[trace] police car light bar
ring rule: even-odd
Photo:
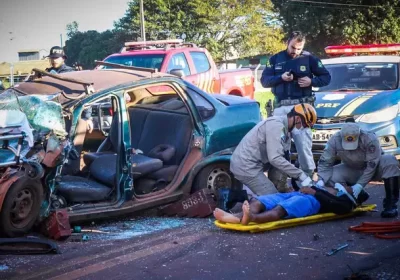
[[[125,47],[134,47],[145,46],[158,45],[177,44],[182,44],[184,40],[180,39],[170,39],[172,40],[167,40],[149,41],[130,42],[125,42]]]
[[[360,45],[351,45],[333,46],[329,46],[325,48],[325,52],[328,54],[333,55],[352,54],[357,53],[370,53],[391,52],[396,52],[400,51],[400,44],[396,43],[397,44],[382,44]]]

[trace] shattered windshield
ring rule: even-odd
[[[1,124],[4,128],[13,121],[11,117],[13,111],[20,111],[25,115],[31,127],[38,136],[42,136],[47,134],[51,131],[53,131],[57,134],[64,135],[66,134],[65,128],[65,124],[62,112],[62,108],[59,103],[51,100],[54,96],[36,95],[19,95],[17,91],[9,89],[0,94],[0,111],[2,111],[5,116],[9,116],[8,120],[2,120]]]
[[[160,70],[163,60],[165,56],[164,54],[148,54],[144,55],[143,54],[139,55],[132,55],[126,56],[128,55],[120,56],[114,56],[110,57],[105,60],[106,62],[124,65],[129,66],[141,67],[148,68],[152,68]],[[113,67],[106,66],[102,66],[105,68],[111,68]]]
[[[50,132],[56,134],[60,139],[66,136],[65,125],[61,105],[51,100],[54,96],[26,95],[21,95],[13,89],[9,89],[0,94],[0,136],[11,136],[23,133],[25,137],[22,143],[20,156],[24,157],[36,143],[49,136]],[[0,162],[5,163],[13,161],[15,155],[11,150],[5,149],[0,149]],[[8,140],[8,145],[16,150],[18,145],[18,138]],[[2,146],[7,143],[0,139],[0,145]]]
[[[396,64],[392,63],[349,63],[345,64],[325,65],[331,76],[331,81],[329,85],[324,87],[319,88],[319,91],[353,91],[390,90],[398,88],[398,69]]]

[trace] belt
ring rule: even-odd
[[[278,102],[278,105],[281,106],[286,106],[295,105],[303,103],[309,103],[313,104],[315,100],[315,96],[307,96],[309,97],[305,97],[297,99],[285,99]]]

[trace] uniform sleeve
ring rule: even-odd
[[[318,177],[323,180],[325,184],[326,184],[330,181],[333,174],[333,168],[335,161],[337,152],[336,151],[335,136],[332,136],[328,141],[320,158],[318,162]]]
[[[267,130],[266,137],[266,147],[268,158],[269,163],[276,168],[290,177],[296,179],[300,177],[303,172],[290,163],[285,157],[285,153],[283,144],[282,135],[278,132],[283,130],[283,126],[277,126],[271,127]]]
[[[379,141],[375,135],[367,145],[366,148],[366,167],[362,175],[357,182],[357,184],[359,184],[363,187],[365,187],[372,179],[376,171],[376,169],[378,165],[381,158],[381,150],[380,146]]]
[[[331,76],[329,72],[322,63],[321,60],[311,55],[310,56],[310,66],[313,76],[311,85],[314,87],[321,87],[326,86],[330,83],[331,79]]]
[[[261,78],[261,83],[264,88],[273,87],[283,82],[283,81],[280,75],[275,75],[274,68],[275,70],[275,65],[276,57],[274,56],[272,56],[267,63],[265,68],[263,71]]]

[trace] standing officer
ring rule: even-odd
[[[269,60],[262,74],[261,81],[262,86],[266,88],[272,88],[272,92],[275,97],[274,115],[286,115],[296,104],[305,103],[313,105],[315,98],[312,92],[312,87],[320,87],[328,85],[331,79],[330,74],[319,59],[307,52],[303,50],[305,43],[305,36],[300,32],[297,31],[292,33],[287,41],[287,49],[272,56]],[[292,136],[296,146],[300,167],[307,175],[312,176],[315,166],[312,151],[312,134],[310,128],[306,128],[302,133],[294,132]]]
[[[270,173],[271,169],[277,170],[299,181],[302,187],[311,185],[312,181],[310,177],[301,170],[297,168],[293,165],[285,158],[285,154],[289,151],[291,140],[289,132],[306,128],[312,127],[315,123],[317,117],[315,109],[309,104],[299,104],[294,106],[290,112],[284,116],[276,116],[270,117],[258,124],[247,133],[236,148],[231,158],[230,169],[236,178],[245,185],[254,193],[259,196],[278,192],[276,186],[276,182],[271,182]],[[268,179],[264,173],[264,166],[269,166]]]
[[[384,209],[381,213],[381,217],[395,217],[398,215],[397,208],[397,204],[399,197],[399,184],[400,174],[399,163],[393,155],[383,154],[379,141],[376,135],[372,132],[362,130],[356,123],[346,123],[342,126],[341,131],[336,133],[330,138],[318,163],[318,172],[319,180],[316,186],[333,185],[334,183],[349,184],[352,188],[353,192],[353,196],[357,199],[360,193],[367,184],[372,180],[379,181],[383,179],[385,187],[386,197],[383,202]],[[338,155],[342,162],[342,164],[334,165]]]
[[[68,72],[75,71],[75,69],[65,64],[65,61],[67,58],[62,48],[58,46],[55,46],[50,49],[50,54],[47,56],[50,58],[51,68],[47,68],[46,71],[53,74],[58,74]]]
[[[76,130],[76,135],[74,139],[74,146],[77,152],[80,154],[82,150],[86,132],[92,133],[94,126],[92,118],[92,107],[89,107],[82,112],[81,118],[78,122]],[[50,49],[50,54],[48,55],[52,67],[46,69],[46,71],[52,74],[59,74],[76,71],[74,68],[66,65],[65,61],[67,58],[62,47],[55,46]],[[77,160],[71,160],[70,167],[71,165],[72,175],[79,171],[79,159]]]

